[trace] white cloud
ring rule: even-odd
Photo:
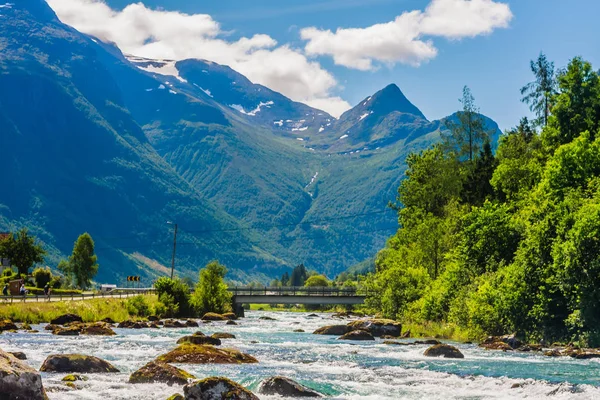
[[[457,39],[492,33],[494,29],[507,27],[513,16],[508,5],[491,0],[433,0],[424,11],[417,10],[403,13],[393,21],[364,28],[344,29],[340,28],[335,31],[318,29],[314,27],[306,28],[301,31],[301,38],[307,41],[305,52],[310,55],[327,55],[332,56],[336,64],[360,70],[371,70],[376,68],[376,62],[388,64],[402,63],[416,66],[437,56],[437,50],[432,40],[423,37],[434,36]]]
[[[337,116],[350,107],[348,103],[330,94],[339,85],[333,75],[321,67],[317,61],[310,60],[300,51],[285,45],[280,45],[268,35],[258,34],[249,38],[243,37],[235,41],[226,40],[220,26],[210,15],[200,14],[192,15],[176,12],[149,9],[141,3],[130,4],[121,11],[113,10],[101,0],[47,0],[62,21],[85,33],[95,36],[103,40],[116,43],[123,52],[147,58],[178,60],[192,58],[205,59],[229,66],[248,77],[253,82],[262,84],[297,101],[318,104],[325,110]]]

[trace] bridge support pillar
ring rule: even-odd
[[[242,304],[235,301],[235,295],[232,300],[232,305],[233,311],[235,314],[237,318],[241,318],[245,317],[245,312]]]

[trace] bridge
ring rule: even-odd
[[[232,293],[232,298],[233,308],[237,314],[243,313],[242,304],[303,304],[320,305],[324,304],[329,305],[350,305],[363,304],[368,294],[367,290],[358,290],[354,288],[309,287],[265,287],[261,288],[251,287],[231,287],[227,290]]]

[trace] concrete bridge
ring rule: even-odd
[[[237,314],[243,313],[242,304],[304,304],[319,305],[323,304],[330,305],[350,305],[363,304],[368,293],[364,290],[359,290],[352,288],[308,287],[265,287],[261,288],[251,287],[231,287],[227,289],[232,293],[232,298],[233,308]]]

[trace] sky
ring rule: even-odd
[[[152,58],[173,59],[202,58],[230,66],[255,81],[295,99],[337,115],[391,83],[397,84],[408,98],[431,120],[442,118],[458,110],[463,85],[469,85],[482,113],[496,120],[503,130],[516,125],[521,117],[531,115],[526,104],[521,103],[519,89],[533,79],[528,63],[542,51],[560,68],[575,56],[581,56],[600,69],[599,26],[600,0],[254,0],[68,0],[47,0],[62,21],[84,32],[115,43],[126,53]]]

